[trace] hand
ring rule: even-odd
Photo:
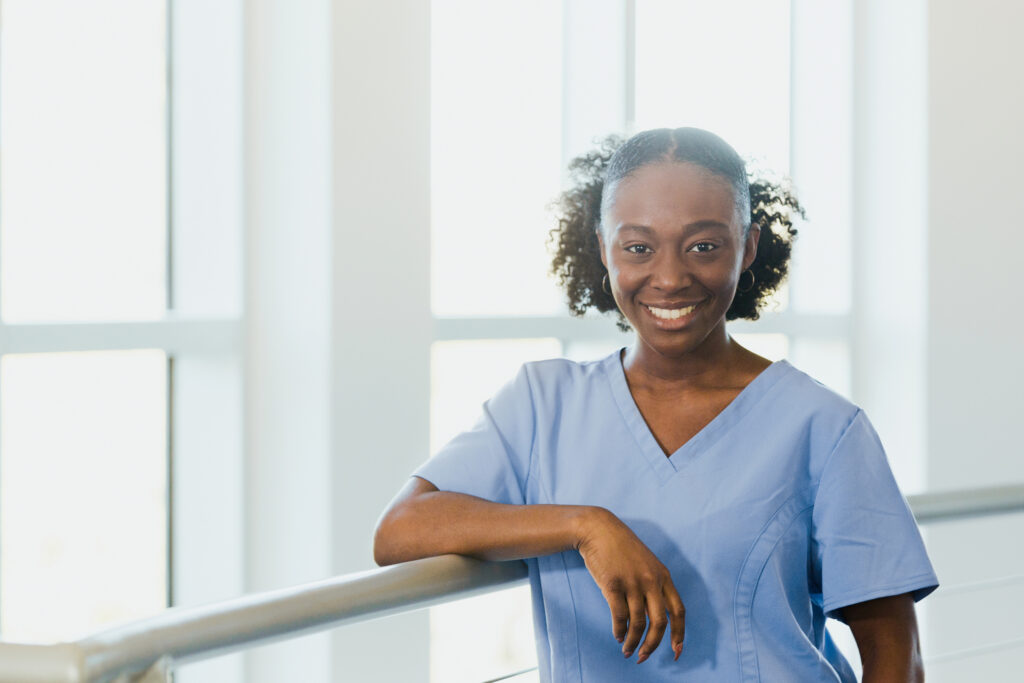
[[[667,625],[671,625],[672,648],[677,661],[682,649],[685,626],[685,608],[665,566],[621,520],[606,509],[594,507],[581,524],[578,548],[588,570],[595,580],[610,608],[614,636],[623,646],[624,657],[630,657],[639,643],[649,618],[650,628],[639,652],[637,663],[645,661],[661,642]]]

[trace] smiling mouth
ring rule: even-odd
[[[644,306],[657,318],[667,320],[673,320],[681,318],[692,313],[699,304],[695,304],[684,308],[670,309],[666,309],[649,306]]]

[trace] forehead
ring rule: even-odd
[[[676,228],[694,223],[712,221],[735,226],[739,224],[735,202],[735,193],[729,181],[695,164],[674,162],[667,162],[642,166],[615,185],[605,220],[607,229],[613,230],[623,225],[641,225],[653,228]]]

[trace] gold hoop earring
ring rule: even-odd
[[[750,284],[746,287],[740,287],[738,282],[737,291],[741,293],[745,293],[752,290],[756,281],[756,278],[753,272],[749,269],[740,274],[740,281],[745,273],[750,275]]]
[[[602,280],[602,290],[609,295],[613,295],[609,287],[609,280],[608,275],[609,274],[605,273]]]

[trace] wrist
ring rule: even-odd
[[[570,517],[571,543],[572,549],[577,550],[595,533],[596,528],[606,521],[611,513],[606,509],[596,506],[577,506]]]

